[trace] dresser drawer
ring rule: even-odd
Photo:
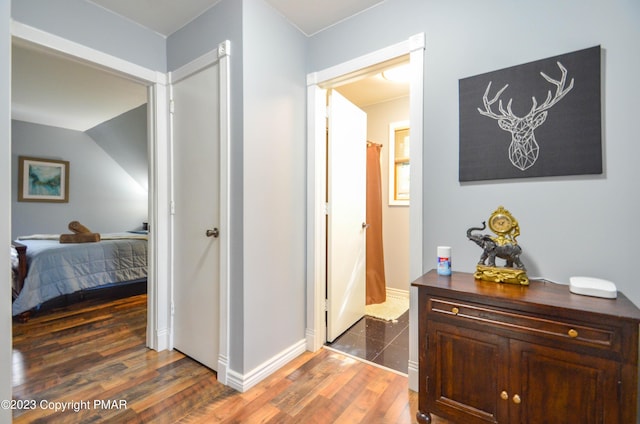
[[[570,340],[585,345],[615,351],[620,351],[620,338],[616,336],[616,328],[605,329],[545,318],[530,316],[463,302],[436,298],[429,298],[427,308],[427,314],[446,316],[454,320],[489,324],[511,330],[529,334]]]

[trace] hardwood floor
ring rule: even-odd
[[[217,382],[215,373],[176,351],[156,352],[145,348],[146,294],[108,302],[93,300],[33,317],[28,323],[13,323],[13,394],[15,406],[36,408],[14,410],[14,423],[87,423],[91,422],[174,423],[414,423],[417,404],[417,394],[408,390],[407,378],[331,351],[322,349],[315,353],[306,352],[247,392],[240,393]],[[68,409],[64,411],[55,411],[55,407]],[[434,419],[434,424],[445,422]]]

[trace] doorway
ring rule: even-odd
[[[409,200],[400,204],[395,197],[394,178],[398,176],[397,166],[409,162],[399,162],[393,155],[395,142],[393,132],[398,121],[409,121],[409,81],[387,80],[387,70],[395,70],[408,66],[408,55],[384,70],[374,66],[369,74],[364,70],[361,79],[328,89],[327,150],[328,154],[327,169],[327,293],[327,342],[332,342],[365,314],[380,319],[395,320],[409,307]]]
[[[409,265],[409,213],[410,203],[408,187],[410,179],[406,172],[410,167],[409,155],[410,147],[409,134],[410,96],[408,79],[391,79],[388,75],[400,70],[406,70],[409,65],[409,56],[405,55],[382,70],[373,67],[371,76],[334,88],[365,112],[367,117],[367,160],[372,162],[367,167],[367,225],[367,267],[368,281],[367,300],[367,314],[381,318],[395,317],[394,311],[389,309],[400,299],[408,301]]]
[[[418,34],[405,41],[312,74],[308,76],[308,204],[307,285],[307,349],[313,351],[320,349],[327,339],[325,319],[326,245],[326,160],[326,126],[324,113],[327,87],[360,76],[364,70],[370,71],[372,66],[387,67],[390,61],[408,54],[410,65],[410,120],[413,140],[420,140],[412,144],[410,155],[411,164],[410,247],[410,278],[417,278],[422,271],[422,154],[423,88],[424,34]],[[417,311],[413,304],[410,316],[410,354],[409,365],[410,387],[417,387]],[[412,303],[415,303],[415,293],[412,289],[411,294]]]
[[[54,54],[64,56],[120,76],[146,86],[148,95],[149,179],[149,222],[151,226],[149,245],[147,346],[155,350],[164,350],[168,348],[169,330],[166,326],[168,322],[168,273],[162,268],[168,264],[169,244],[158,243],[158,240],[167,240],[168,231],[167,220],[162,217],[169,215],[169,204],[162,199],[164,190],[168,185],[165,181],[166,170],[164,166],[170,162],[165,154],[167,150],[166,124],[168,107],[166,87],[161,76],[156,72],[116,58],[82,45],[71,43],[67,40],[14,21],[11,28],[12,37],[47,50]]]
[[[219,44],[217,49],[203,55],[170,73],[172,98],[171,143],[173,172],[170,197],[171,211],[171,231],[174,238],[171,257],[175,265],[172,270],[171,304],[173,329],[170,347],[180,350],[217,372],[217,381],[228,385],[229,349],[229,243],[230,215],[229,211],[230,181],[229,171],[230,135],[230,119],[229,40]]]
[[[173,168],[172,195],[173,199],[174,269],[172,305],[173,321],[173,347],[211,369],[215,371],[218,367],[219,323],[219,293],[220,245],[219,240],[220,224],[219,195],[220,189],[219,166],[220,159],[219,120],[219,64],[215,62],[185,76],[178,71],[171,74]],[[193,187],[200,187],[195,193]]]
[[[339,93],[366,117],[365,133],[358,136],[348,132],[358,121],[349,110],[330,101],[328,124],[328,196],[329,212],[328,216],[327,325],[327,347],[407,375],[409,344],[409,198],[398,190],[393,178],[401,176],[397,169],[408,164],[409,136],[402,137],[401,142],[406,144],[406,151],[394,147],[402,147],[394,134],[399,122],[405,122],[408,128],[409,114],[409,82],[398,78],[391,80],[387,73],[408,67],[409,58],[407,54],[402,60],[385,69],[373,68],[370,75],[365,72],[363,78],[328,90],[330,98]],[[355,203],[366,204],[366,227],[362,234],[366,239],[366,272],[359,275],[366,283],[359,287],[366,292],[366,296],[357,292],[354,282],[359,260],[352,257],[356,249],[346,249],[344,241],[346,229],[335,230],[332,225],[345,208],[332,199],[333,184],[346,191],[346,209],[350,212],[357,211]],[[358,170],[362,179],[366,173],[366,187],[353,187],[358,179],[353,174],[357,168],[353,155],[363,160],[366,148],[366,171]],[[335,324],[336,314],[352,311],[354,316],[336,331]],[[335,275],[334,261],[348,263],[340,268],[349,270],[350,284],[340,284],[348,279],[343,275]],[[351,154],[340,151],[337,158],[332,143],[343,147],[352,143],[357,151]],[[337,238],[341,254],[332,254],[333,238]],[[351,308],[334,307],[340,301]],[[345,120],[349,125],[347,129],[338,126]],[[404,202],[398,202],[398,193],[403,194]],[[351,222],[351,227],[359,227],[360,221]],[[333,291],[337,285],[338,300]]]
[[[11,28],[12,37],[45,48],[55,54],[66,56],[146,86],[148,94],[149,202],[149,226],[148,289],[146,345],[157,352],[172,348],[171,308],[172,266],[171,256],[173,244],[171,228],[172,202],[170,190],[170,179],[172,172],[172,160],[170,156],[169,117],[170,104],[167,76],[90,48],[14,21]],[[229,165],[230,124],[229,46],[228,40],[219,44],[216,50],[206,54],[180,69],[187,74],[207,62],[219,61],[220,94],[219,99],[219,124],[220,156],[219,171],[220,185],[219,202],[221,229],[219,241],[220,247],[220,260],[218,273],[220,280],[219,309],[218,381],[228,385],[229,347],[228,293],[229,245],[228,231],[229,225]]]

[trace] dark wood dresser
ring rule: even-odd
[[[619,291],[617,299],[605,299],[571,294],[568,286],[532,280],[529,286],[476,281],[472,274],[455,272],[450,276],[439,276],[433,269],[412,283],[419,290],[419,405],[417,417],[419,423],[431,423],[431,414],[462,424],[486,423],[575,424],[633,424],[637,422],[638,400],[638,362],[640,310]]]

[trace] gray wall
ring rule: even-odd
[[[634,122],[639,113],[640,83],[636,77],[640,72],[640,56],[637,42],[640,38],[640,3],[628,0],[613,1],[587,0],[520,2],[497,0],[490,3],[467,0],[456,1],[390,0],[310,38],[309,71],[317,71],[403,40],[416,33],[424,32],[426,36],[424,91],[424,210],[423,229],[425,270],[434,268],[437,244],[453,245],[453,270],[472,272],[482,251],[465,238],[465,230],[485,220],[497,206],[504,205],[519,221],[522,233],[518,240],[525,252],[523,259],[531,275],[566,282],[571,275],[588,275],[612,280],[636,305],[640,305],[640,288],[631,277],[634,273],[635,255],[634,241],[640,237],[640,231],[635,224],[640,198],[637,188],[640,172],[635,160],[640,153]],[[603,128],[604,174],[600,176],[567,177],[460,184],[458,180],[458,79],[584,48],[599,44],[603,50]]]
[[[0,285],[5,288],[2,297],[4,301],[0,302],[0,364],[4,364],[0,368],[0,399],[9,400],[12,395],[12,377],[11,367],[7,365],[12,363],[12,329],[10,297],[10,267],[8,261],[4,260],[0,262]],[[11,181],[11,126],[10,122],[11,116],[10,105],[8,101],[2,101],[0,105],[0,163],[0,181],[5,182],[0,184],[0,204],[9,205],[11,200],[11,188],[6,182]],[[0,0],[0,98],[5,99],[10,98],[11,77],[10,14],[10,0]],[[9,240],[11,236],[11,209],[5,206],[0,209],[0,240]],[[0,408],[0,423],[11,423],[12,412],[10,409]]]
[[[147,221],[147,190],[137,182],[87,134],[77,131],[29,123],[21,121],[12,121],[12,237],[37,233],[49,233],[54,234],[69,233],[68,222],[78,220],[93,231],[104,233],[139,229],[143,221]],[[18,159],[19,155],[70,161],[69,180],[69,203],[17,202],[18,174]]]
[[[108,11],[91,3],[80,0],[51,1],[47,0],[13,0],[11,4],[11,14],[14,19],[20,22],[56,35],[102,52],[109,54],[150,69],[160,71],[166,71],[167,65],[166,45],[164,37],[152,31]]]
[[[148,190],[148,177],[149,173],[148,152],[147,115],[147,105],[144,104],[94,127],[84,132],[99,146],[121,166],[144,190]]]
[[[243,155],[244,177],[244,245],[245,371],[250,370],[304,338],[305,321],[306,219],[306,87],[305,58],[306,38],[262,0],[245,1],[243,24],[244,44],[244,140]]]

